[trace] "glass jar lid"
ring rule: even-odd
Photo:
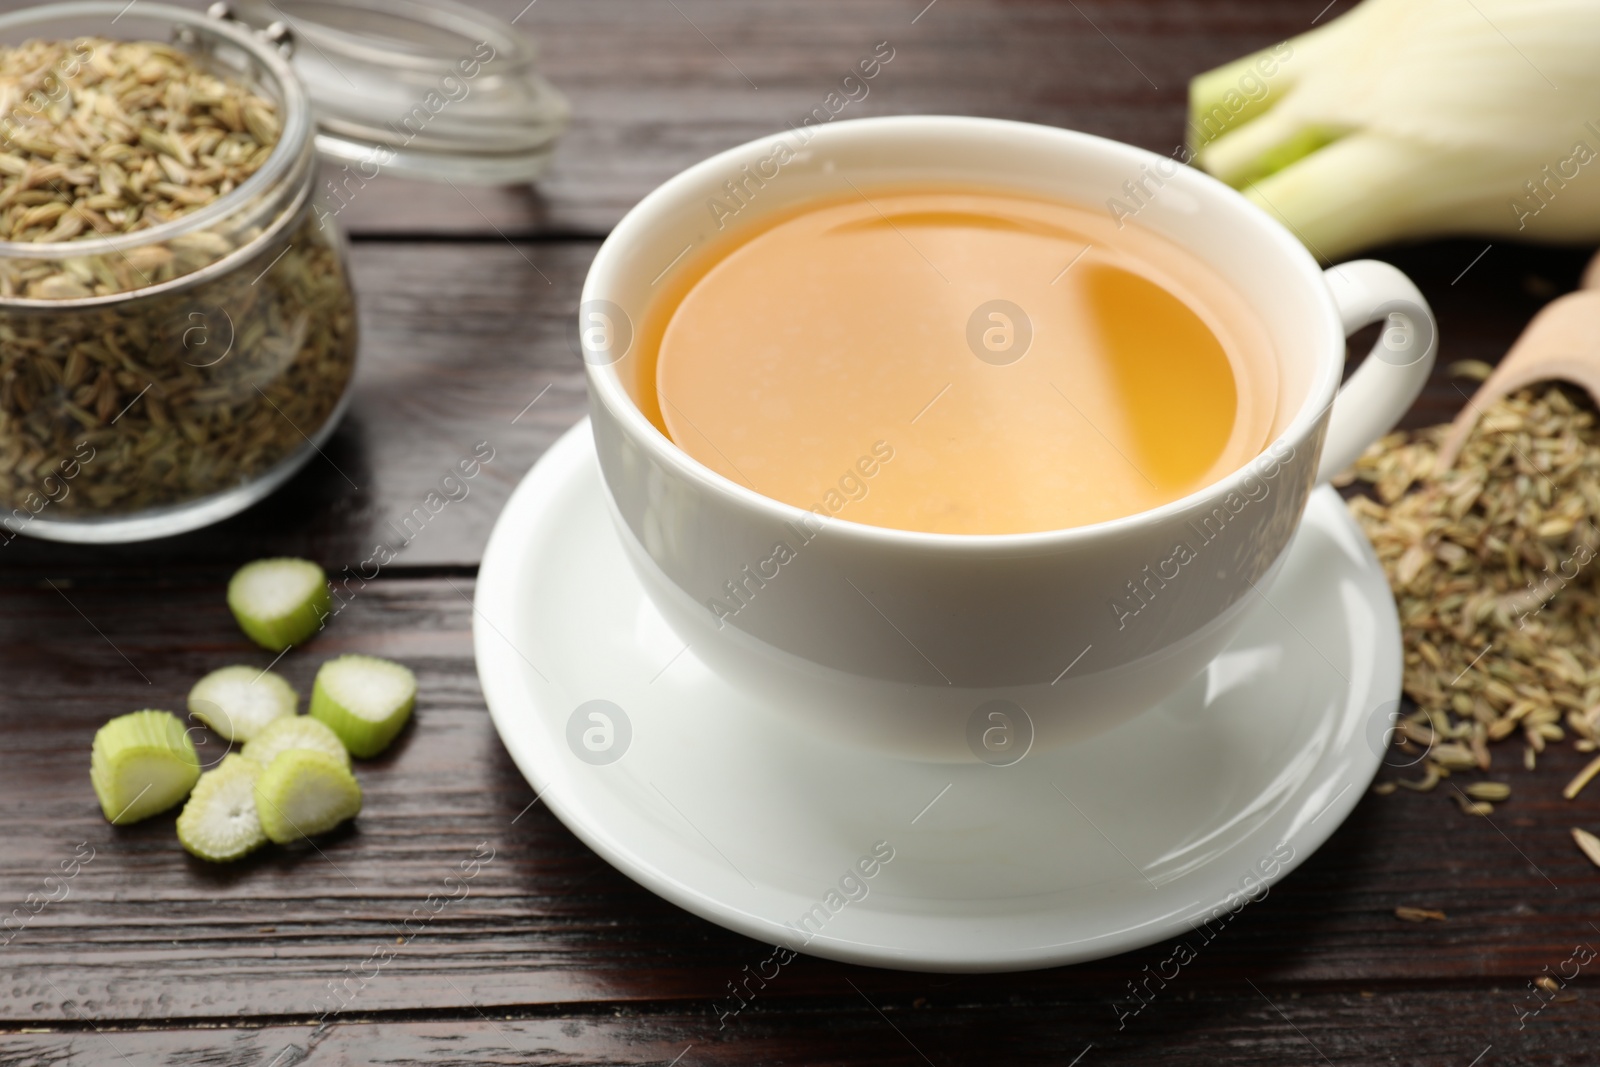
[[[280,44],[310,98],[317,125],[316,146],[329,159],[419,178],[497,185],[532,180],[542,172],[571,113],[565,98],[538,73],[534,43],[509,24],[451,0],[224,0],[211,6],[212,17],[239,21]]]

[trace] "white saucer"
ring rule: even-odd
[[[1316,490],[1284,566],[1230,647],[1179,695],[1106,733],[1005,767],[903,761],[841,747],[760,708],[760,701],[712,675],[645,598],[609,518],[587,420],[564,435],[528,474],[505,507],[487,546],[477,588],[474,646],[485,695],[500,737],[538,794],[575,834],[629,877],[694,914],[762,941],[850,962],[908,969],[978,971],[1045,967],[1114,955],[1180,934],[1304,861],[1356,805],[1376,771],[1402,674],[1398,620],[1385,579],[1365,539],[1332,489]]]

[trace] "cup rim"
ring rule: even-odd
[[[1259,459],[1287,444],[1291,452],[1308,439],[1331,406],[1341,380],[1344,331],[1334,298],[1314,257],[1284,225],[1229,186],[1191,166],[1181,165],[1167,183],[1178,183],[1197,195],[1221,199],[1268,236],[1320,306],[1324,336],[1337,339],[1337,344],[1318,345],[1319,362],[1298,411],[1283,430],[1235,470],[1176,500],[1131,514],[1084,525],[1041,531],[990,534],[944,533],[878,526],[830,516],[824,526],[833,536],[867,546],[913,548],[961,553],[1029,555],[1146,530],[1163,524],[1204,502],[1240,492]],[[756,492],[703,465],[671,441],[643,413],[628,392],[614,364],[584,362],[591,396],[603,404],[630,438],[668,468],[733,504],[779,524],[816,519],[816,513]],[[770,144],[771,133],[723,151],[685,169],[655,188],[626,213],[600,247],[587,275],[580,301],[611,299],[614,276],[630,270],[629,247],[655,224],[655,216],[683,192],[716,185],[730,163],[747,162],[751,152]],[[1021,121],[968,116],[914,115],[850,119],[812,127],[813,140],[855,135],[881,137],[941,128],[957,135],[996,132],[1055,141],[1079,151],[1125,155],[1132,174],[1144,163],[1171,162],[1170,157],[1097,135]]]

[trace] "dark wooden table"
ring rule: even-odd
[[[1528,983],[1600,939],[1595,907],[1600,876],[1571,845],[1567,827],[1596,817],[1600,794],[1570,805],[1558,793],[1580,757],[1557,751],[1529,774],[1511,748],[1499,750],[1494,773],[1516,789],[1492,821],[1463,817],[1445,795],[1368,796],[1322,850],[1238,918],[1124,1027],[1114,1007],[1172,947],[1044,972],[974,977],[906,974],[801,958],[723,1028],[711,1005],[765,948],[667,905],[599,860],[534,799],[492,730],[471,659],[469,597],[488,532],[508,493],[543,450],[585,411],[580,365],[568,340],[581,281],[600,239],[636,199],[687,164],[802,117],[880,40],[896,54],[850,115],[928,112],[999,116],[1077,128],[1168,152],[1182,139],[1186,81],[1196,72],[1307,29],[1325,0],[937,0],[537,0],[518,22],[539,37],[549,75],[574,101],[574,125],[538,188],[485,189],[375,180],[344,210],[365,338],[352,410],[326,453],[271,499],[213,530],[123,548],[74,548],[16,539],[0,553],[0,912],[10,912],[72,856],[93,858],[0,952],[0,1064],[835,1064],[1141,1063],[1510,1065],[1600,1063],[1600,1004],[1587,971],[1533,1016]],[[86,773],[92,733],[108,717],[145,706],[178,708],[196,676],[226,662],[268,663],[231,623],[222,590],[233,567],[267,553],[311,556],[333,573],[362,559],[452,466],[486,440],[496,453],[466,499],[448,506],[348,608],[311,654],[286,656],[279,668],[304,692],[322,655],[349,649],[412,664],[422,683],[415,724],[383,759],[359,767],[368,803],[356,826],[309,850],[274,850],[227,868],[208,867],[180,851],[169,815],[117,830],[101,819]],[[1443,358],[1494,360],[1542,302],[1574,286],[1585,255],[1495,243],[1466,239],[1380,252],[1414,276],[1439,313]],[[495,850],[466,897],[446,909],[321,1026],[315,1010],[481,842]],[[1411,416],[1416,425],[1447,419],[1461,396],[1441,375]],[[1447,921],[1399,922],[1396,906],[1443,909]],[[526,0],[482,0],[510,19]]]

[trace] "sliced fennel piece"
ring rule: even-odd
[[[191,713],[228,740],[249,742],[274,721],[295,714],[299,696],[282,676],[250,666],[238,665],[221,668],[208,674],[193,686],[188,697],[188,706]]]
[[[257,813],[255,785],[264,770],[256,761],[231,752],[214,768],[202,774],[176,822],[177,837],[186,851],[208,862],[226,862],[239,859],[265,844],[268,840]]]
[[[255,561],[239,569],[230,580],[227,597],[229,606],[242,630],[259,645],[272,651],[280,651],[301,643],[316,633],[331,610],[331,597],[324,572],[317,564],[302,559],[276,558]]]
[[[273,721],[243,747],[241,754],[265,767],[270,765],[280,753],[295,749],[318,751],[335,758],[348,767],[350,763],[350,754],[336,734],[324,722],[309,716],[294,715]]]
[[[199,758],[182,722],[170,711],[142,710],[112,719],[96,732],[91,753],[91,782],[106,818],[116,825],[132,823],[169,809],[190,793],[200,775]]]
[[[354,756],[368,758],[383,751],[404,726],[413,709],[417,688],[416,679],[410,670],[390,661],[362,655],[345,655],[324,664],[317,674],[311,699],[310,714],[328,725]]]
[[[266,836],[276,843],[287,843],[325,833],[359,813],[362,803],[362,793],[358,783],[344,763],[326,753],[304,749],[292,749],[280,753],[255,781],[254,792],[257,813]]]

